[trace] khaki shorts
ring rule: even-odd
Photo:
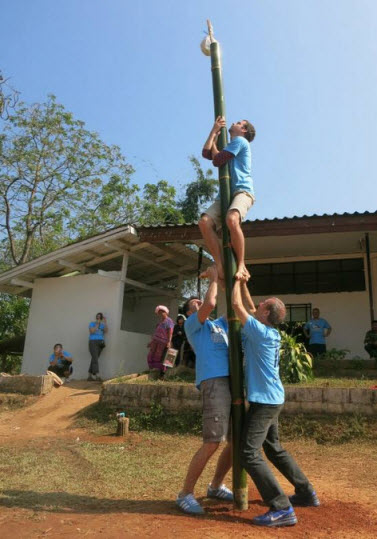
[[[230,424],[231,402],[231,396],[229,382],[229,377],[220,377],[206,380],[201,382],[200,391],[202,396],[203,412],[203,443],[213,442],[230,441],[231,433]]]
[[[228,209],[228,212],[232,210],[237,210],[240,215],[241,222],[243,221],[247,213],[252,206],[255,200],[252,195],[243,191],[239,191],[241,192],[236,192],[230,205]],[[218,199],[203,213],[210,216],[213,220],[218,231],[221,227],[221,206],[220,199]]]

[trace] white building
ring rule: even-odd
[[[24,351],[22,372],[37,375],[46,369],[48,357],[55,343],[61,342],[74,357],[74,377],[86,378],[90,359],[88,348],[88,324],[100,310],[107,316],[109,329],[100,362],[101,375],[106,378],[146,369],[147,344],[156,322],[154,307],[161,303],[170,306],[172,319],[176,316],[181,296],[182,280],[198,275],[198,247],[203,244],[196,224],[175,226],[141,227],[123,226],[65,247],[8,271],[0,275],[0,291],[32,297]],[[364,335],[374,317],[373,299],[377,293],[377,213],[349,214],[248,221],[243,224],[246,241],[246,258],[252,272],[251,289],[257,303],[261,297],[276,295],[287,303],[289,320],[304,320],[309,317],[312,307],[318,307],[334,329],[328,340],[328,347],[350,349],[350,356],[366,356],[363,347]],[[209,264],[208,258],[203,256],[202,268]],[[220,310],[224,309],[224,298],[220,302]]]

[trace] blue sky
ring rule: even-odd
[[[210,60],[201,53],[199,45],[206,29],[206,19],[211,18],[217,38],[222,46],[225,94],[228,122],[246,117],[255,125],[257,134],[252,146],[254,179],[257,201],[247,218],[258,218],[354,211],[376,211],[377,144],[377,2],[373,0],[201,0],[186,2],[166,0],[53,0],[3,0],[0,42],[0,67],[25,101],[43,101],[50,92],[91,129],[97,131],[106,142],[118,144],[136,170],[134,181],[140,184],[166,179],[180,190],[195,177],[187,156],[201,154],[201,148],[213,121],[213,111]]]

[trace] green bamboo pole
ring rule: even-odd
[[[235,316],[232,306],[231,298],[236,268],[236,262],[230,244],[230,237],[226,222],[226,216],[230,201],[230,178],[229,165],[225,164],[219,168],[219,178],[222,225],[222,239],[224,266],[227,313],[229,328],[229,351],[230,377],[232,400],[232,411],[233,479],[234,507],[238,510],[247,510],[248,504],[247,476],[240,463],[240,448],[242,431],[244,419],[244,404],[241,340],[240,331],[240,322]],[[207,21],[211,43],[210,48],[215,118],[219,116],[225,116],[225,107],[222,78],[221,58],[219,44],[213,37],[213,32],[211,22]],[[227,145],[227,129],[223,128],[218,138],[217,148],[221,150]]]

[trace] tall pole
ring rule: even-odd
[[[371,326],[374,319],[374,308],[373,289],[371,273],[370,247],[369,238],[369,233],[365,233],[366,258],[367,264],[367,270],[368,286],[369,298],[370,312]]]
[[[240,322],[233,311],[231,299],[234,280],[234,275],[236,271],[236,262],[231,248],[229,231],[226,224],[226,216],[230,203],[230,177],[229,166],[226,164],[219,167],[219,179],[222,227],[222,241],[224,264],[225,286],[229,332],[229,351],[230,379],[232,399],[232,409],[233,481],[234,507],[238,510],[246,510],[248,506],[247,476],[240,463],[241,440],[244,418],[244,401],[241,341],[240,330]],[[219,116],[225,116],[225,106],[223,90],[221,59],[219,43],[214,39],[211,22],[207,21],[209,34],[215,119]],[[218,149],[222,150],[227,144],[227,128],[222,128],[217,143]]]

